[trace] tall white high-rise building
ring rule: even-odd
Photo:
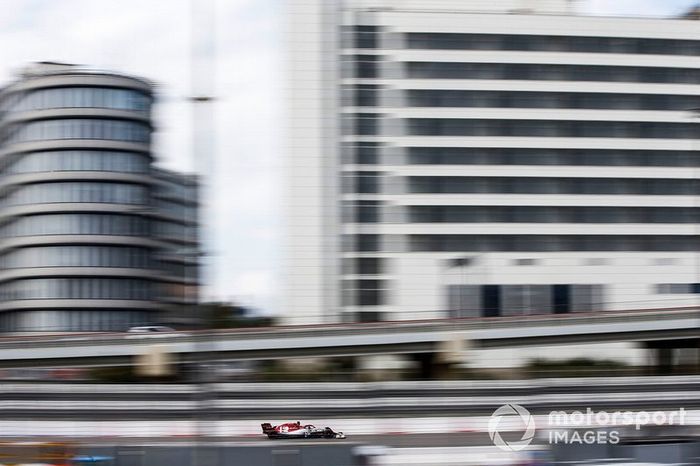
[[[700,120],[694,120],[692,109],[700,107],[700,40],[697,21],[683,18],[660,19],[580,16],[566,0],[481,1],[477,0],[295,0],[290,2],[289,71],[288,213],[285,318],[294,323],[412,319],[679,307],[697,305],[700,299],[700,181]]]

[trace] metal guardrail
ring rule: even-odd
[[[363,392],[390,391],[394,392],[409,390],[426,394],[437,391],[475,391],[523,390],[538,391],[547,389],[556,392],[584,388],[589,391],[597,389],[612,390],[621,388],[627,390],[632,386],[637,391],[646,391],[650,387],[657,389],[664,387],[678,391],[686,387],[700,390],[700,375],[682,376],[583,377],[551,378],[507,380],[458,380],[416,381],[358,382],[225,382],[207,384],[213,393],[255,393],[298,392],[300,396],[311,396],[318,392]],[[7,382],[0,384],[0,395],[16,393],[57,394],[93,394],[97,396],[104,396],[108,394],[186,394],[195,393],[200,387],[196,384],[111,384],[89,383],[37,383]]]
[[[587,409],[621,411],[633,410],[696,411],[700,408],[700,390],[678,391],[672,389],[661,391],[639,391],[632,387],[623,392],[601,393],[590,393],[582,386],[580,391],[571,393],[514,393],[493,391],[489,394],[449,396],[442,394],[429,393],[416,396],[397,396],[381,391],[370,393],[358,392],[352,397],[316,397],[313,392],[299,392],[283,398],[265,398],[249,391],[246,396],[230,397],[221,393],[213,394],[205,410],[217,419],[318,418],[338,416],[365,417],[402,416],[440,416],[489,415],[497,408],[507,403],[514,403],[524,406],[534,414],[548,413],[554,410],[583,411]],[[97,396],[91,399],[29,399],[5,394],[0,401],[0,419],[74,419],[78,420],[173,419],[189,418],[202,410],[195,398],[173,399],[139,400],[124,394],[116,399],[104,399]],[[693,422],[700,422],[694,414]]]

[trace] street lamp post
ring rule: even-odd
[[[195,251],[199,266],[198,292],[191,305],[187,299],[185,304],[201,309],[198,305],[205,300],[202,296],[204,288],[212,284],[211,268],[209,252],[211,247],[210,220],[214,219],[209,214],[213,200],[211,195],[214,176],[215,144],[214,98],[213,93],[215,85],[215,23],[214,0],[191,0],[191,63],[191,94],[190,99],[192,114],[192,146],[193,168],[198,177],[198,207],[192,214],[191,222],[199,228],[199,249]],[[208,377],[206,364],[210,351],[206,329],[195,336],[194,344],[196,351],[193,360],[195,368],[194,374],[197,387],[197,412],[195,422],[197,444],[194,450],[194,465],[199,466],[212,462],[213,458],[208,458],[206,446],[200,443],[209,436],[210,393],[208,389]],[[204,316],[198,315],[199,320]]]

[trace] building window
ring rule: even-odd
[[[27,185],[17,188],[0,201],[0,206],[8,206],[47,203],[104,203],[127,204],[148,204],[150,200],[147,187],[134,184],[107,182],[53,182]]]
[[[356,163],[361,164],[378,164],[379,147],[380,147],[379,143],[359,142],[361,143],[357,143],[356,150]]]
[[[146,154],[129,152],[82,150],[66,150],[64,151],[54,151],[36,152],[24,154],[12,162],[5,168],[5,173],[10,174],[62,171],[101,171],[135,173],[147,173],[150,168],[150,157]]]
[[[0,267],[5,268],[69,267],[106,267],[129,268],[156,268],[156,264],[152,258],[152,250],[144,248],[119,246],[94,246],[82,245],[80,246],[56,246],[30,247],[14,249],[0,257]]]
[[[345,143],[342,146],[343,163],[348,164],[361,164],[374,165],[379,163],[379,152],[381,148],[380,143],[359,141],[361,142]]]
[[[347,223],[376,223],[380,222],[380,219],[382,203],[378,201],[343,201],[343,221]]]
[[[0,300],[52,299],[99,299],[132,300],[155,300],[155,287],[153,282],[145,280],[114,278],[43,278],[41,279],[27,279],[11,281],[0,285]]]
[[[407,147],[408,164],[436,164],[459,165],[481,164],[486,165],[560,165],[583,166],[700,166],[700,158],[691,151],[657,150],[631,150],[573,149],[483,148],[423,147]]]
[[[409,247],[412,252],[522,252],[601,251],[700,251],[700,244],[696,236],[690,235],[452,235],[409,235]]]
[[[648,67],[594,65],[522,64],[478,63],[440,62],[404,62],[404,73],[407,78],[414,79],[484,79],[584,81],[619,82],[678,83],[700,84],[700,70],[692,68]]]
[[[379,275],[384,273],[384,267],[385,259],[380,257],[362,257],[358,258],[346,258],[343,262],[343,273],[349,275]]]
[[[676,265],[679,263],[679,259],[675,258],[656,258],[652,260],[652,265],[657,266],[669,266]]]
[[[600,223],[695,223],[700,222],[700,209],[685,207],[565,207],[543,206],[458,206],[422,205],[408,207],[408,223],[415,223]],[[543,188],[534,184],[529,184],[530,187]]]
[[[359,85],[355,87],[354,101],[354,105],[360,107],[371,107],[379,105],[379,98],[381,90],[380,86],[363,85]]]
[[[504,315],[518,315],[541,314],[551,313],[552,307],[552,301],[550,285],[502,285],[503,299],[503,311]]]
[[[361,311],[354,314],[355,318],[355,322],[378,322],[382,320],[382,313],[374,311]]]
[[[121,309],[102,309],[62,310],[31,310],[4,312],[0,315],[0,331],[9,332],[24,332],[28,331],[41,332],[102,331],[126,331],[130,326],[152,324],[155,318],[154,314],[146,311],[132,311]]]
[[[355,115],[355,134],[360,135],[375,135],[379,134],[380,128],[380,120],[382,116],[381,114],[369,113],[359,113]]]
[[[372,234],[359,234],[355,235],[343,235],[343,251],[348,252],[376,252],[380,251],[381,244],[380,243],[380,235]]]
[[[380,178],[382,174],[381,172],[371,171],[357,171],[353,172],[343,172],[343,192],[348,193],[352,193],[371,194],[380,192]]]
[[[538,260],[533,258],[520,258],[513,261],[513,265],[520,266],[533,266],[538,264]]]
[[[571,285],[552,285],[552,294],[553,312],[556,314],[560,314],[569,313],[571,310]]]
[[[542,177],[466,177],[444,176],[416,176],[407,178],[408,193],[501,193],[524,194],[580,194],[649,195],[700,195],[700,181],[692,179],[649,179],[627,178],[564,178]],[[602,215],[612,210],[599,209],[595,211]],[[585,213],[586,209],[580,209],[576,212]],[[607,223],[604,218],[596,223]],[[659,212],[668,213],[664,210]]]
[[[380,182],[382,174],[381,172],[369,171],[364,171],[360,172],[356,172],[356,193],[380,193]]]
[[[132,121],[99,119],[60,119],[58,120],[49,120],[33,121],[28,123],[18,124],[9,130],[9,134],[4,143],[11,144],[24,142],[61,139],[84,139],[113,140],[144,143],[150,142],[150,127],[146,124]]]
[[[501,302],[500,285],[482,285],[481,298],[482,317],[497,317],[501,315]]]
[[[367,25],[357,25],[352,27],[354,34],[354,47],[360,49],[374,49],[379,47],[379,27]]]
[[[362,78],[378,78],[380,70],[379,66],[384,57],[377,55],[354,55],[353,59],[355,67],[355,77]]]
[[[343,280],[343,286],[344,306],[376,306],[386,304],[386,292],[388,288],[388,280],[374,279],[360,279],[356,280]]]
[[[684,111],[693,106],[700,107],[700,97],[691,95],[659,95],[637,94],[595,93],[502,91],[435,90],[411,89],[405,91],[407,105],[413,107],[484,107],[507,108],[560,108],[605,109],[658,110],[679,110]]]
[[[46,235],[101,235],[134,236],[150,236],[152,232],[150,220],[143,217],[115,214],[75,213],[77,214],[43,214],[20,217],[0,227],[0,236],[5,237],[37,236]]]
[[[509,120],[493,119],[487,120],[446,118],[442,119],[428,118],[410,118],[405,120],[408,134],[418,136],[505,136],[528,137],[580,137],[603,138],[659,138],[680,139],[695,138],[697,129],[692,123],[639,122],[619,121],[578,121],[556,120]],[[363,134],[377,134],[375,133],[359,133]]]
[[[696,56],[700,54],[700,41],[694,40],[668,39],[651,39],[620,37],[596,37],[574,36],[539,35],[446,33],[405,33],[405,42],[408,49],[487,50],[540,51],[559,51],[593,53],[614,53],[680,55]]]
[[[673,283],[669,284],[660,284],[656,285],[656,294],[695,294],[700,293],[700,283]]]
[[[151,98],[140,91],[114,88],[90,87],[62,87],[60,88],[40,89],[25,93],[12,105],[7,108],[8,111],[23,111],[58,108],[104,108],[145,112],[150,111]]]
[[[612,261],[606,258],[588,258],[583,260],[583,265],[588,266],[602,266],[609,265]]]
[[[480,291],[480,287],[477,285],[459,284],[461,285],[449,285],[447,288],[447,297],[448,315],[452,318],[460,318],[477,317],[481,316]]]

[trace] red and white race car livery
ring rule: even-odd
[[[272,439],[285,438],[316,438],[339,439],[344,439],[345,435],[341,432],[336,432],[329,427],[319,428],[310,424],[302,425],[300,421],[295,422],[290,422],[274,426],[269,423],[261,423],[263,433]]]

